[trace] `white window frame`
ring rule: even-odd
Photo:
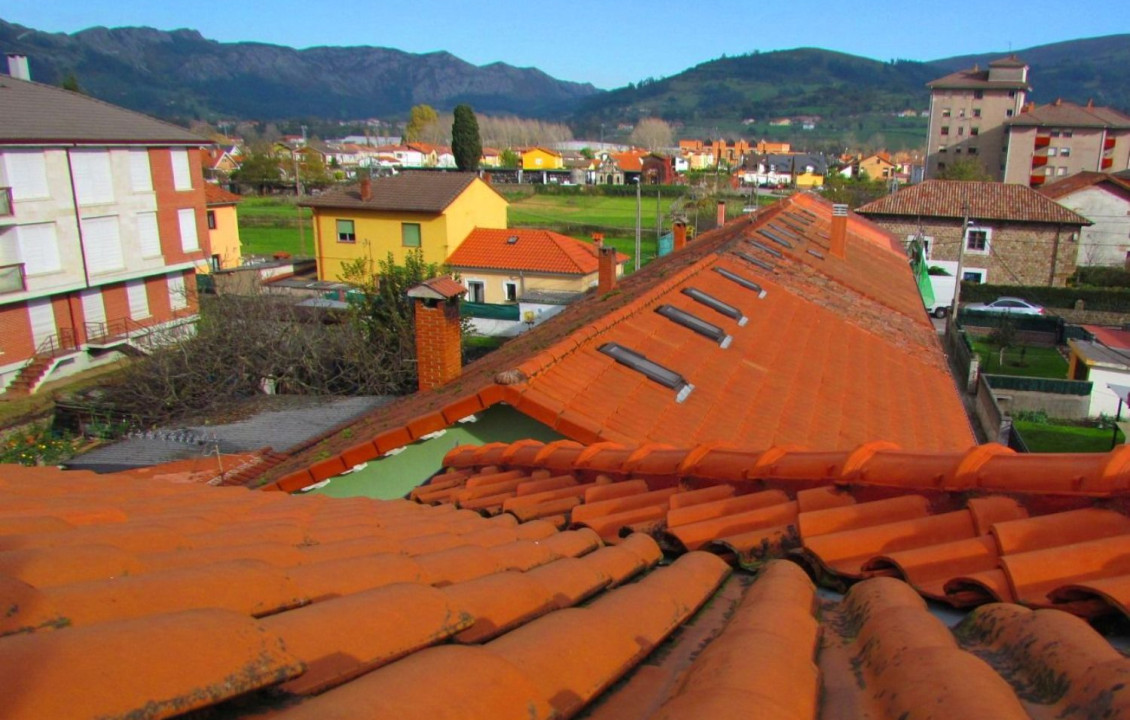
[[[976,226],[967,227],[963,237],[963,241],[965,245],[965,253],[970,254],[983,255],[987,255],[991,253],[992,227]],[[973,232],[983,232],[985,235],[984,249],[974,249],[969,246],[970,237]]]
[[[986,284],[988,280],[988,269],[969,267],[964,267],[962,271],[963,277],[961,282],[973,282],[977,284]],[[964,276],[970,274],[975,274],[979,275],[979,280],[965,279]]]
[[[486,303],[486,284],[485,280],[476,278],[467,278],[463,281],[468,291],[467,300],[470,302],[475,302]],[[474,293],[472,286],[477,284],[481,289],[481,297],[477,300],[473,299]]]
[[[200,244],[197,220],[195,212],[195,208],[182,208],[177,210],[182,250],[186,253],[193,252],[200,250]]]
[[[191,166],[188,155],[187,149],[175,148],[170,150],[174,187],[175,191],[185,191],[192,190],[193,186],[192,181]]]
[[[517,302],[518,298],[518,283],[514,281],[502,281],[504,302]],[[512,296],[513,294],[513,299],[509,296],[511,295],[510,288],[513,288]]]

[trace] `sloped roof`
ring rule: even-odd
[[[1016,126],[1049,126],[1071,128],[1097,128],[1130,129],[1130,116],[1113,109],[1104,107],[1085,106],[1057,99],[1052,103],[1028,109],[1009,120],[1006,124]]]
[[[928,180],[918,184],[901,188],[896,192],[871,202],[857,209],[858,213],[868,216],[902,216],[961,219],[967,215],[970,219],[1079,225],[1091,225],[1089,220],[1025,185],[975,181]]]
[[[210,206],[215,205],[231,205],[241,202],[243,198],[239,195],[230,192],[213,183],[207,182],[204,185],[206,204]]]
[[[960,70],[927,83],[926,86],[932,89],[1003,89],[1030,90],[1031,86],[1027,82],[1021,81],[989,81],[989,70],[982,70],[975,68]],[[1016,67],[1023,67],[1023,63]]]
[[[434,213],[441,213],[478,178],[475,173],[452,172],[407,172],[389,177],[372,179],[372,194],[370,200],[362,200],[359,185],[329,190],[316,197],[304,199],[298,204],[302,207]]]
[[[401,399],[351,426],[349,437],[335,436],[301,452],[277,469],[299,487],[344,471],[343,452],[384,453],[501,401],[576,441],[657,442],[680,444],[721,441],[756,449],[783,443],[842,450],[879,438],[918,450],[964,450],[975,441],[899,241],[869,221],[853,215],[848,219],[846,258],[835,257],[828,248],[832,206],[813,194],[801,193],[704,235],[618,282],[614,292],[589,296],[465,368],[458,382]],[[677,375],[677,390],[645,376],[600,349],[610,343],[642,355]],[[706,337],[670,318],[686,313],[718,329],[716,337]],[[730,317],[692,298],[697,291],[731,307],[740,317]],[[311,478],[311,464],[329,452],[332,457]]]
[[[590,717],[742,717],[823,718],[868,716],[857,708],[883,707],[893,717],[1121,716],[1130,712],[1130,662],[1084,621],[1065,612],[997,603],[976,610],[952,633],[905,581],[884,575],[903,574],[923,593],[948,571],[961,573],[969,594],[953,593],[962,602],[986,599],[990,588],[1017,588],[1022,599],[1072,610],[1119,608],[1127,518],[1117,512],[1087,508],[1032,517],[1018,500],[971,495],[952,511],[901,486],[887,499],[867,498],[849,484],[851,458],[776,453],[777,458],[725,456],[705,448],[675,457],[663,449],[577,448],[567,445],[459,450],[450,455],[476,463],[440,477],[485,500],[498,488],[521,487],[529,499],[548,487],[574,489],[589,517],[577,530],[560,530],[550,518],[521,523],[510,512],[488,518],[455,505],[318,497],[166,483],[121,476],[6,466],[0,474],[0,635],[0,668],[10,680],[0,698],[4,718],[169,717],[200,709],[228,718],[404,717],[549,720],[591,712]],[[818,594],[803,569],[791,562],[769,561],[756,575],[731,569],[719,555],[692,550],[661,566],[662,548],[642,531],[609,545],[586,524],[612,524],[610,510],[643,524],[662,493],[666,518],[707,516],[722,503],[747,505],[735,523],[760,512],[768,548],[802,542],[812,561],[843,575],[877,550],[881,555],[842,598]],[[710,479],[740,467],[774,469],[783,479],[771,490],[759,484],[712,484]],[[979,473],[966,458],[962,479],[1014,476],[993,455]],[[881,451],[859,465],[895,481],[901,477]],[[689,469],[694,486],[637,487]],[[657,479],[621,480],[624,471]],[[995,558],[1003,569],[976,572]],[[478,461],[498,463],[498,473],[483,469]]]
[[[1052,199],[1058,199],[1083,189],[1099,185],[1124,196],[1130,193],[1130,182],[1114,176],[1110,174],[1093,171],[1080,172],[1039,188],[1038,192]]]
[[[581,275],[597,272],[599,263],[594,245],[557,233],[545,230],[517,228],[505,229],[475,228],[448,258],[447,265],[456,268],[473,268]],[[617,253],[617,263],[623,263],[629,259],[625,254]]]
[[[211,145],[210,141],[172,124],[77,93],[38,83],[25,81],[3,75],[0,79],[0,144],[31,144],[65,142],[111,144],[138,144],[143,143],[198,146]]]

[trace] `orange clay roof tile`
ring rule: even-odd
[[[447,259],[447,265],[459,269],[491,269],[517,272],[586,275],[597,272],[598,264],[596,248],[592,244],[547,230],[522,228],[500,229],[475,228]],[[629,258],[622,253],[617,253],[617,263],[625,263]]]

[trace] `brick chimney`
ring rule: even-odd
[[[602,246],[599,251],[598,282],[598,294],[603,295],[609,292],[616,286],[616,279],[617,252],[613,246]]]
[[[848,215],[848,206],[845,204],[833,204],[830,237],[830,251],[832,255],[842,259],[846,258],[846,235]]]
[[[603,247],[604,235],[603,233],[592,233],[591,238],[599,253],[599,249]]]
[[[360,199],[363,201],[368,201],[372,199],[372,182],[370,178],[366,177],[361,179],[360,184]]]
[[[8,74],[14,78],[27,81],[31,80],[28,60],[26,56],[18,53],[7,53]]]
[[[449,277],[439,277],[427,281],[410,289],[407,295],[415,300],[415,328],[419,391],[426,391],[443,385],[461,375],[462,346],[461,341],[460,296],[467,291],[462,285]]]
[[[686,246],[686,222],[680,218],[673,223],[673,248],[676,252]]]
[[[718,201],[717,206],[717,226],[720,227],[724,225],[726,221],[726,207],[724,201]]]

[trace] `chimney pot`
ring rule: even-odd
[[[603,233],[592,233],[591,237],[594,244],[598,251],[603,247],[604,235]]]
[[[8,73],[11,77],[22,80],[27,81],[31,80],[27,56],[16,53],[7,53]]]
[[[611,246],[602,246],[599,251],[598,266],[598,294],[603,295],[613,290],[616,284],[616,278],[617,252],[615,248]]]
[[[718,201],[717,206],[717,226],[720,227],[724,225],[726,221],[726,206],[724,201]]]
[[[848,215],[848,206],[845,204],[833,204],[830,238],[830,253],[835,256],[842,259],[846,259],[846,234]]]
[[[369,201],[372,197],[372,182],[370,178],[363,178],[360,182],[360,197],[362,201]]]
[[[680,220],[673,223],[673,249],[677,251],[686,246],[686,223]]]

